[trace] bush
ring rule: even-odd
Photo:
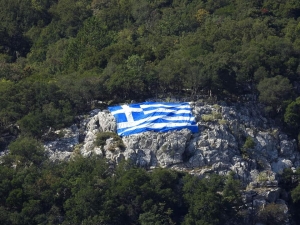
[[[255,143],[252,137],[248,136],[246,139],[246,140],[242,148],[246,150],[249,149],[253,149],[255,147]]]
[[[210,113],[212,114],[205,114],[201,116],[203,121],[205,122],[214,121],[220,119],[222,119],[222,117],[221,113],[215,112]]]
[[[206,115],[202,115],[201,117],[204,122],[207,122],[215,120],[214,119],[213,115],[211,114],[204,114]]]
[[[122,140],[116,133],[110,132],[100,132],[97,136],[95,142],[93,143],[97,146],[101,146],[102,147],[106,144],[106,140],[110,138],[113,138],[115,142],[115,147],[119,147],[120,149],[124,149],[125,147],[125,146]]]
[[[221,125],[227,125],[228,123],[228,121],[223,119],[219,119],[221,120],[218,120],[218,123]]]
[[[16,141],[12,142],[8,147],[10,151],[8,157],[12,157],[16,159],[15,161],[22,165],[28,165],[32,164],[39,165],[45,160],[46,160],[46,153],[42,144],[42,143],[35,139],[31,137],[19,137]]]
[[[266,205],[258,214],[258,221],[262,222],[267,225],[279,225],[284,224],[287,218],[287,214],[284,211],[284,207],[281,205],[273,203]]]
[[[252,137],[248,136],[246,139],[246,140],[242,148],[241,149],[241,153],[244,159],[245,158],[249,158],[248,151],[246,150],[251,149],[253,149],[255,147],[255,143]]]

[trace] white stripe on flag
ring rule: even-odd
[[[158,108],[156,109],[155,109],[147,111],[145,109],[144,114],[145,114],[158,113],[162,112],[173,113],[177,114],[186,113],[191,113],[191,110],[184,110],[170,109]]]
[[[129,110],[132,112],[143,112],[143,109],[141,108],[132,108],[127,105],[122,105],[121,107],[124,109],[114,110],[116,111],[111,111],[112,115],[121,114],[121,113],[125,113],[126,111],[124,108],[124,106],[126,106],[131,109]]]
[[[190,122],[194,122],[195,121],[193,117],[185,117],[181,116],[175,117],[169,117],[162,115],[164,116],[155,116],[149,117],[135,121],[131,122],[121,122],[117,124],[118,129],[122,129],[133,126],[137,126],[145,122],[149,121],[151,123],[150,121],[161,118],[165,120],[172,121],[181,120],[185,122],[190,121]]]
[[[150,105],[145,104],[144,105],[140,105],[141,108],[147,108],[156,107],[160,108],[158,107],[169,108],[190,108],[190,105],[183,105],[177,106],[173,105],[161,104],[148,104]]]
[[[188,122],[183,122],[185,123],[154,123],[144,124],[137,126],[129,128],[121,132],[120,134],[122,134],[126,132],[141,128],[150,128],[157,129],[167,127],[172,127],[177,128],[175,127],[189,126],[192,124]]]

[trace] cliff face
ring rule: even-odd
[[[44,144],[52,160],[70,158],[74,153],[86,156],[93,154],[101,155],[113,161],[118,162],[123,159],[130,159],[138,165],[149,168],[156,167],[171,167],[175,169],[182,170],[201,175],[210,172],[215,172],[221,174],[227,174],[232,170],[246,183],[258,181],[262,173],[266,173],[270,179],[276,179],[276,175],[282,172],[284,168],[297,168],[300,164],[300,157],[295,140],[290,140],[287,135],[279,131],[270,120],[262,116],[261,111],[255,106],[250,104],[229,106],[215,105],[209,105],[202,103],[193,103],[193,112],[196,117],[200,132],[194,135],[187,129],[165,133],[147,132],[122,138],[125,148],[118,147],[113,137],[107,138],[105,146],[95,146],[96,135],[102,132],[116,132],[116,123],[113,116],[106,110],[93,110],[89,116],[82,117],[79,126],[74,125],[70,128],[59,131],[62,138]]]
[[[199,126],[200,133],[193,134],[187,129],[165,133],[147,132],[122,138],[125,148],[119,149],[113,137],[106,139],[105,146],[94,146],[97,134],[103,132],[116,132],[116,123],[113,116],[106,110],[93,110],[89,116],[82,117],[79,127],[75,125],[59,132],[62,137],[54,141],[46,142],[45,146],[49,153],[49,157],[53,160],[63,160],[79,153],[85,156],[92,154],[97,154],[116,162],[122,159],[130,159],[138,165],[149,168],[154,167],[171,167],[175,169],[183,170],[200,175],[209,172],[215,172],[221,174],[227,174],[232,170],[246,183],[257,181],[259,174],[266,173],[270,179],[276,179],[276,175],[281,173],[284,168],[297,168],[300,164],[300,157],[295,140],[290,140],[286,134],[280,132],[271,121],[263,117],[259,110],[253,105],[240,105],[232,106],[208,105],[201,103],[193,103],[193,111]]]
[[[245,192],[245,201],[251,200],[252,204],[263,205],[269,202],[284,203],[280,199],[281,191],[278,187],[278,175],[286,168],[294,169],[300,165],[300,157],[295,140],[291,140],[275,126],[272,121],[264,117],[258,107],[250,104],[240,105],[210,105],[198,102],[192,104],[194,114],[198,123],[200,132],[194,135],[188,130],[183,130],[165,133],[148,132],[121,138],[125,148],[120,148],[115,138],[106,138],[104,146],[95,146],[96,135],[102,132],[116,132],[116,123],[113,116],[106,110],[93,110],[90,115],[82,118],[79,126],[73,126],[61,132],[65,137],[52,142],[45,143],[45,147],[49,151],[51,160],[60,160],[67,159],[76,153],[86,156],[93,154],[101,155],[117,163],[123,159],[129,159],[138,165],[146,168],[161,167],[167,167],[197,175],[204,176],[208,173],[216,173],[224,175],[233,170],[247,188]],[[253,202],[253,190],[257,191]]]

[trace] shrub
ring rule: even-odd
[[[201,116],[203,121],[206,122],[213,121],[214,119],[213,115],[211,114],[206,114]]]
[[[266,172],[262,171],[264,172],[260,172],[258,175],[257,180],[260,182],[268,181],[269,179],[268,178],[268,174],[267,176]]]
[[[243,158],[245,159],[249,158],[249,155],[247,150],[249,149],[253,149],[255,147],[255,143],[252,137],[248,136],[246,139],[246,140],[242,148],[241,149],[241,153]]]
[[[219,119],[221,120],[218,120],[218,123],[221,125],[227,125],[228,123],[228,121],[223,119]]]
[[[219,120],[217,119],[222,119],[222,117],[221,113],[215,112],[210,113],[212,114],[205,114],[201,116],[203,121],[207,122],[212,121]]]
[[[261,223],[262,222],[267,225],[279,225],[284,224],[287,218],[287,214],[284,212],[284,208],[283,206],[279,204],[272,203],[267,205],[259,211],[258,215],[258,219]]]
[[[213,107],[214,108],[217,110],[220,110],[221,108],[221,106],[217,104],[214,104]]]
[[[101,146],[102,147],[106,144],[106,140],[110,138],[113,138],[115,142],[115,147],[119,147],[120,149],[124,149],[125,147],[125,146],[122,140],[116,133],[110,132],[100,132],[97,136],[95,142],[93,143],[97,146]]]
[[[255,143],[252,137],[248,136],[246,139],[246,140],[242,148],[246,150],[249,149],[253,149],[255,147]]]
[[[43,161],[47,159],[46,153],[42,143],[35,139],[34,138],[25,136],[26,137],[20,137],[13,142],[9,145],[9,149],[10,151],[8,156],[14,158],[17,163],[18,161],[18,165],[31,165],[32,163],[35,165],[40,165]]]

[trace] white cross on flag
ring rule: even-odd
[[[127,136],[147,131],[166,132],[172,130],[178,130],[186,128],[191,130],[194,134],[198,132],[198,127],[194,117],[190,106],[188,102],[180,103],[173,103],[151,102],[146,102],[134,104],[108,107],[110,111],[114,116],[117,122],[117,131],[118,135],[123,136]]]

